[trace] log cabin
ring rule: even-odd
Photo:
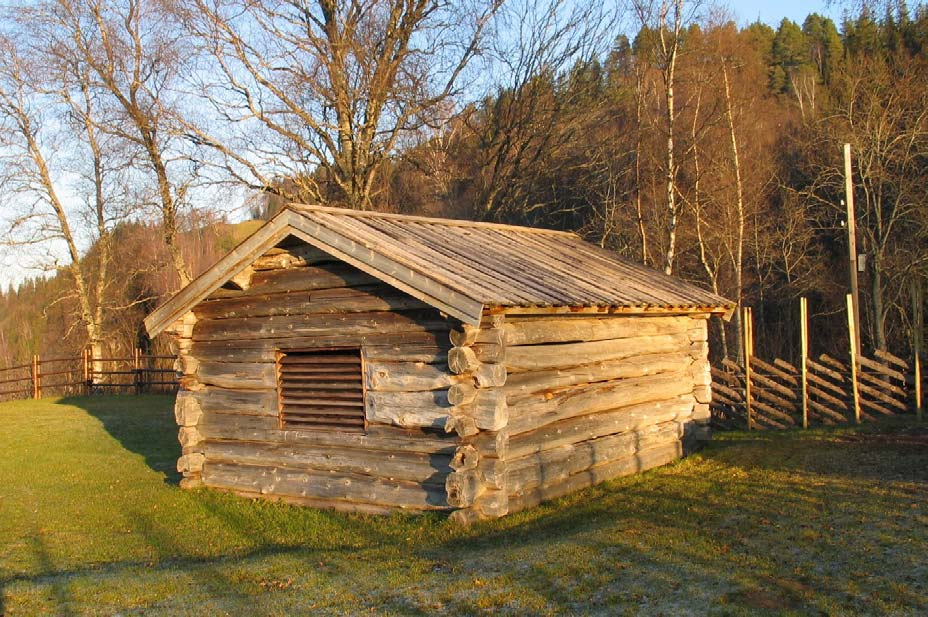
[[[708,436],[710,389],[707,322],[711,315],[729,316],[734,304],[681,280],[628,261],[567,232],[477,222],[289,205],[231,252],[149,315],[144,324],[152,337],[166,331],[175,337],[181,386],[174,406],[182,452],[178,462],[183,487],[205,486],[251,496],[358,512],[446,511],[459,523],[502,516],[608,479],[662,465],[678,458]]]

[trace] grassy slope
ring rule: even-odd
[[[926,432],[901,425],[802,433],[725,435],[700,455],[652,472],[615,481],[503,520],[459,530],[439,517],[364,517],[246,500],[209,491],[180,491],[172,464],[178,452],[169,397],[116,397],[2,404],[0,412],[0,614],[63,613],[263,614],[326,613],[424,614],[441,610],[454,613],[748,614],[757,611],[843,614],[928,613],[928,442]]]

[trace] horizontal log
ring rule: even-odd
[[[799,381],[796,376],[790,374],[778,367],[765,362],[756,357],[752,357],[751,361],[756,370],[762,370],[779,379],[793,386],[799,386]]]
[[[419,362],[383,362],[367,361],[365,367],[367,388],[371,391],[396,392],[403,392],[426,391],[447,388],[465,380],[462,376],[452,374],[447,367]]]
[[[237,390],[214,387],[207,387],[206,389],[192,393],[198,402],[203,412],[214,412],[228,414],[263,415],[276,417],[278,413],[277,390]]]
[[[200,341],[193,343],[191,353],[202,361],[229,362],[275,362],[277,349],[347,348],[363,347],[367,359],[382,361],[421,361],[431,363],[447,362],[447,346],[438,343],[441,332],[412,331],[363,334],[336,333],[313,337],[283,337],[275,339]]]
[[[902,373],[879,363],[862,356],[858,356],[858,361],[861,366],[886,376],[897,380],[903,382],[906,380],[906,376]]]
[[[817,362],[810,358],[806,360],[810,375],[816,373],[828,377],[835,382],[843,384],[846,380],[843,374],[835,370]],[[836,388],[839,386],[832,386]]]
[[[451,457],[460,443],[457,437],[443,432],[408,429],[383,425],[369,424],[364,433],[346,432],[334,430],[279,429],[277,417],[244,416],[215,413],[205,413],[197,427],[205,440],[241,441],[340,447],[392,452],[416,452],[428,454],[446,454]]]
[[[570,387],[553,392],[535,395],[533,399],[525,399],[510,410],[509,430],[513,435],[564,419],[582,415],[586,415],[651,401],[662,401],[686,394],[692,397],[692,385],[685,375],[680,373],[663,373],[644,377]]]
[[[744,367],[731,360],[728,358],[723,358],[722,365],[732,373],[740,378],[743,378],[744,371]]]
[[[636,473],[672,462],[681,456],[682,448],[679,441],[673,441],[640,451],[628,457],[599,465],[573,475],[559,483],[540,486],[521,493],[509,495],[509,512],[516,512],[538,504],[617,477]]]
[[[818,414],[826,418],[839,422],[847,422],[847,418],[842,414],[832,409],[825,405],[813,400],[809,400],[809,408]]]
[[[752,396],[757,399],[770,404],[775,405],[780,409],[790,412],[796,412],[802,404],[795,400],[791,401],[780,397],[775,391],[759,387],[752,389]],[[800,398],[797,395],[796,399]]]
[[[448,401],[446,389],[420,392],[368,392],[365,398],[365,408],[367,421],[403,427],[425,427],[444,428],[450,415],[451,406]]]
[[[479,368],[480,364],[472,347],[452,347],[448,353],[448,361],[449,367],[454,374],[463,374],[473,372]]]
[[[883,415],[890,416],[894,416],[896,412],[894,412],[880,405],[875,401],[868,399],[862,395],[860,398],[860,406],[863,414],[863,410],[870,411],[874,411]]]
[[[867,397],[894,407],[900,411],[904,412],[909,410],[907,402],[898,400],[882,391],[863,383],[858,380],[858,387],[862,401]]]
[[[669,372],[682,372],[692,365],[692,358],[678,353],[666,353],[662,354],[649,354],[573,367],[515,373],[508,377],[504,390],[510,403],[515,405],[526,396],[542,390],[550,390],[575,385],[646,376]]]
[[[616,339],[645,337],[672,334],[686,334],[689,342],[688,332],[693,326],[693,320],[687,317],[650,317],[608,316],[600,318],[567,318],[517,319],[504,324],[505,339],[508,345],[534,345],[556,343],[587,342]]]
[[[499,455],[507,460],[512,460],[538,452],[605,436],[639,430],[673,420],[684,422],[692,416],[694,403],[691,397],[681,397],[668,400],[631,405],[624,405],[603,413],[573,418],[549,424],[528,432],[512,435],[505,431],[504,451]]]
[[[448,453],[432,454],[402,451],[388,452],[340,446],[322,446],[291,444],[218,441],[205,441],[203,445],[203,452],[210,463],[221,463],[279,467],[350,473],[390,480],[418,482],[443,486],[446,475],[452,471],[450,465],[451,457]]]
[[[848,373],[849,371],[847,365],[832,357],[827,354],[821,354],[819,357],[819,362],[828,366],[842,373]]]
[[[177,471],[185,475],[195,474],[202,471],[205,460],[204,454],[197,452],[185,454],[178,458],[176,467]]]
[[[866,382],[873,387],[887,394],[893,394],[905,400],[909,395],[905,390],[894,384],[888,381],[887,377],[880,374],[875,374],[861,369],[858,373],[859,379]]]
[[[770,419],[774,419],[779,422],[783,422],[789,425],[792,425],[796,423],[795,419],[788,414],[770,405],[758,400],[752,400],[752,406],[757,416],[759,411]]]
[[[721,394],[730,400],[738,402],[738,404],[743,404],[743,392],[741,391],[732,389],[722,384],[714,383],[712,387],[715,395]]]
[[[842,410],[847,410],[847,405],[845,401],[829,394],[815,385],[809,384],[808,387],[809,394],[820,400],[828,403]],[[845,396],[843,392],[841,396]]]
[[[638,430],[563,446],[517,459],[509,459],[506,464],[507,470],[503,489],[510,494],[523,492],[540,486],[560,483],[570,476],[593,467],[616,460],[626,459],[641,450],[675,441],[679,442],[683,435],[682,423],[671,421]]]
[[[272,389],[276,387],[277,383],[276,367],[274,363],[258,363],[200,362],[195,375],[198,381],[203,384],[232,389]]]
[[[874,353],[875,357],[889,363],[894,365],[902,371],[908,371],[910,367],[907,361],[887,351],[878,349]]]
[[[741,388],[743,387],[743,380],[739,379],[735,374],[713,367],[712,366],[711,373],[714,383],[722,382],[732,387]]]
[[[690,345],[684,334],[674,334],[618,339],[602,340],[592,342],[540,345],[509,346],[506,351],[506,365],[510,372],[552,369],[586,365],[597,362],[620,360],[645,354],[666,353],[687,353]]]
[[[206,301],[222,300],[228,298],[238,298],[268,294],[303,292],[324,289],[382,285],[382,281],[342,262],[332,262],[312,266],[287,269],[256,271],[251,278],[248,290],[219,289],[208,296]]]
[[[319,499],[336,500],[408,509],[431,510],[447,509],[448,505],[443,488],[425,484],[394,481],[355,474],[325,472],[245,465],[206,462],[202,474],[205,486],[252,491],[263,495],[270,494]]]
[[[252,263],[252,267],[255,271],[283,269],[337,261],[334,257],[315,247],[305,244],[292,247],[271,249]]]
[[[267,316],[259,319],[249,318],[205,319],[197,322],[193,334],[193,341],[242,340],[328,336],[335,334],[343,337],[347,335],[382,334],[388,332],[442,332],[447,330],[448,322],[432,309],[424,311],[389,311],[354,313]]]
[[[391,287],[382,284],[378,285],[317,290],[305,292],[265,294],[203,301],[193,309],[200,319],[258,318],[273,316],[368,312],[400,310],[421,310],[430,309],[428,305]]]
[[[799,376],[799,370],[792,365],[777,357],[774,361],[774,365],[781,369],[785,371],[790,375],[795,376]]]

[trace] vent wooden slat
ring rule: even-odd
[[[286,351],[278,359],[278,379],[280,418],[282,428],[361,431],[365,429],[365,415],[363,395],[363,377],[362,364],[359,350],[322,350],[318,351]]]

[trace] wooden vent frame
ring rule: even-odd
[[[278,416],[280,429],[325,430],[346,432],[366,432],[364,367],[360,348],[319,349],[282,350],[277,353]]]

